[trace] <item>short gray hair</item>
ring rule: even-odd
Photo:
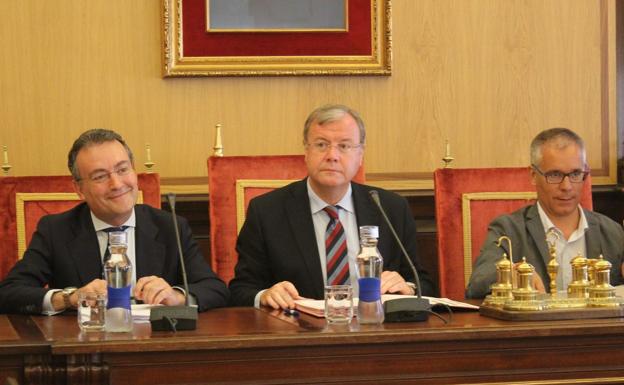
[[[134,165],[133,155],[130,148],[119,134],[111,130],[100,128],[91,129],[81,134],[74,142],[68,154],[68,167],[74,180],[78,182],[81,178],[79,171],[76,165],[76,159],[80,150],[86,147],[97,144],[101,144],[106,142],[117,141],[123,145],[128,155],[130,161]]]
[[[533,140],[530,147],[530,160],[532,165],[538,166],[542,160],[542,149],[545,144],[550,144],[555,145],[558,149],[562,149],[571,144],[577,145],[581,150],[583,157],[583,163],[585,164],[586,160],[585,149],[585,145],[582,138],[572,130],[565,128],[550,128],[539,133]]]
[[[310,128],[314,123],[321,125],[338,120],[348,114],[354,119],[359,129],[359,138],[361,144],[365,144],[366,132],[364,123],[358,112],[345,105],[335,104],[327,104],[316,109],[310,113],[304,124],[303,137],[304,143],[307,143],[307,139]]]

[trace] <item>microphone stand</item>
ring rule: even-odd
[[[163,306],[155,307],[150,310],[150,321],[153,331],[171,331],[175,332],[178,330],[195,330],[198,314],[197,306],[189,306],[189,290],[185,265],[177,219],[175,208],[175,194],[168,192],[167,197],[171,209],[178,250],[182,274],[185,293],[185,304],[177,306]]]
[[[385,316],[385,321],[390,322],[409,322],[426,321],[431,311],[431,306],[428,299],[422,297],[422,293],[420,281],[418,273],[407,252],[385,212],[380,202],[378,191],[372,190],[368,193],[380,212],[385,222],[388,226],[396,242],[400,248],[404,257],[413,273],[417,290],[416,297],[408,297],[389,300],[385,301],[383,305]]]

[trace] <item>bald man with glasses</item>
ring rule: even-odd
[[[303,139],[308,177],[254,199],[250,203],[245,221],[237,242],[238,261],[234,278],[229,284],[233,304],[239,306],[268,306],[274,308],[294,308],[294,300],[302,297],[322,299],[325,285],[351,284],[357,294],[357,278],[355,259],[360,250],[358,226],[371,225],[379,226],[379,247],[384,263],[381,279],[381,293],[414,294],[414,276],[369,195],[373,187],[351,182],[362,164],[366,135],[363,121],[357,112],[343,105],[326,105],[313,111],[304,124]],[[419,266],[416,242],[416,229],[413,217],[405,199],[391,192],[378,189],[381,202],[419,272],[424,296],[434,294],[433,286],[426,272]]]
[[[185,302],[176,238],[171,214],[147,205],[137,204],[138,184],[131,150],[119,134],[105,129],[94,129],[85,132],[77,138],[68,154],[68,167],[72,175],[75,190],[83,202],[67,212],[45,216],[40,220],[27,250],[0,285],[0,313],[34,313],[55,314],[76,306],[78,291],[106,293],[106,283],[102,278],[102,262],[106,252],[109,231],[123,231],[127,233],[129,258],[133,266],[133,297],[149,304],[180,305]],[[180,230],[191,301],[197,304],[200,311],[227,305],[229,293],[225,284],[211,270],[193,238],[187,221],[179,218]]]
[[[550,258],[546,237],[549,233],[548,242],[556,242],[558,268],[557,290],[565,290],[572,279],[572,274],[570,262],[578,253],[587,258],[597,258],[601,255],[613,265],[610,278],[613,285],[623,284],[622,267],[624,251],[624,232],[621,226],[604,215],[583,209],[579,204],[586,178],[589,173],[584,142],[575,132],[564,128],[552,128],[542,132],[533,139],[530,149],[532,182],[536,186],[537,202],[508,215],[499,216],[490,224],[486,240],[476,261],[466,292],[467,298],[484,298],[490,291],[490,285],[496,281],[495,263],[501,258],[503,250],[496,245],[498,238],[506,234],[511,240],[515,263],[523,256],[535,267],[534,287],[544,293],[551,283],[546,269]],[[510,255],[504,242],[505,252]]]

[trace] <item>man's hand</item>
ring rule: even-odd
[[[381,275],[381,294],[389,293],[410,295],[414,295],[415,293],[414,289],[408,285],[402,276],[398,273],[394,271],[383,271]]]
[[[107,292],[107,285],[105,280],[101,279],[95,279],[83,287],[82,287],[77,290],[76,295],[78,292],[89,293],[106,294]],[[77,299],[77,294],[76,297]]]
[[[140,300],[147,304],[162,304],[170,306],[183,305],[185,302],[185,298],[182,292],[171,287],[163,278],[155,276],[147,276],[139,279],[136,283],[134,290],[134,295],[135,299]]]
[[[102,279],[95,279],[83,287],[82,287],[77,290],[69,296],[69,300],[71,304],[71,308],[77,308],[78,298],[78,293],[91,293],[106,294],[107,290],[106,281]],[[65,309],[65,304],[63,298],[63,293],[60,291],[53,294],[51,298],[51,302],[53,307],[56,311],[60,311]]]
[[[293,309],[295,306],[294,300],[298,299],[300,298],[297,290],[291,282],[287,281],[283,281],[274,285],[270,288],[263,292],[260,298],[260,304],[264,306],[268,306],[274,309]]]

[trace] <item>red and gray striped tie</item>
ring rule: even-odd
[[[338,216],[338,212],[339,206],[326,206],[323,210],[328,214],[330,218],[325,235],[325,240],[327,267],[327,281],[329,285],[341,285],[349,283],[349,268],[347,252],[347,244],[345,232]]]

